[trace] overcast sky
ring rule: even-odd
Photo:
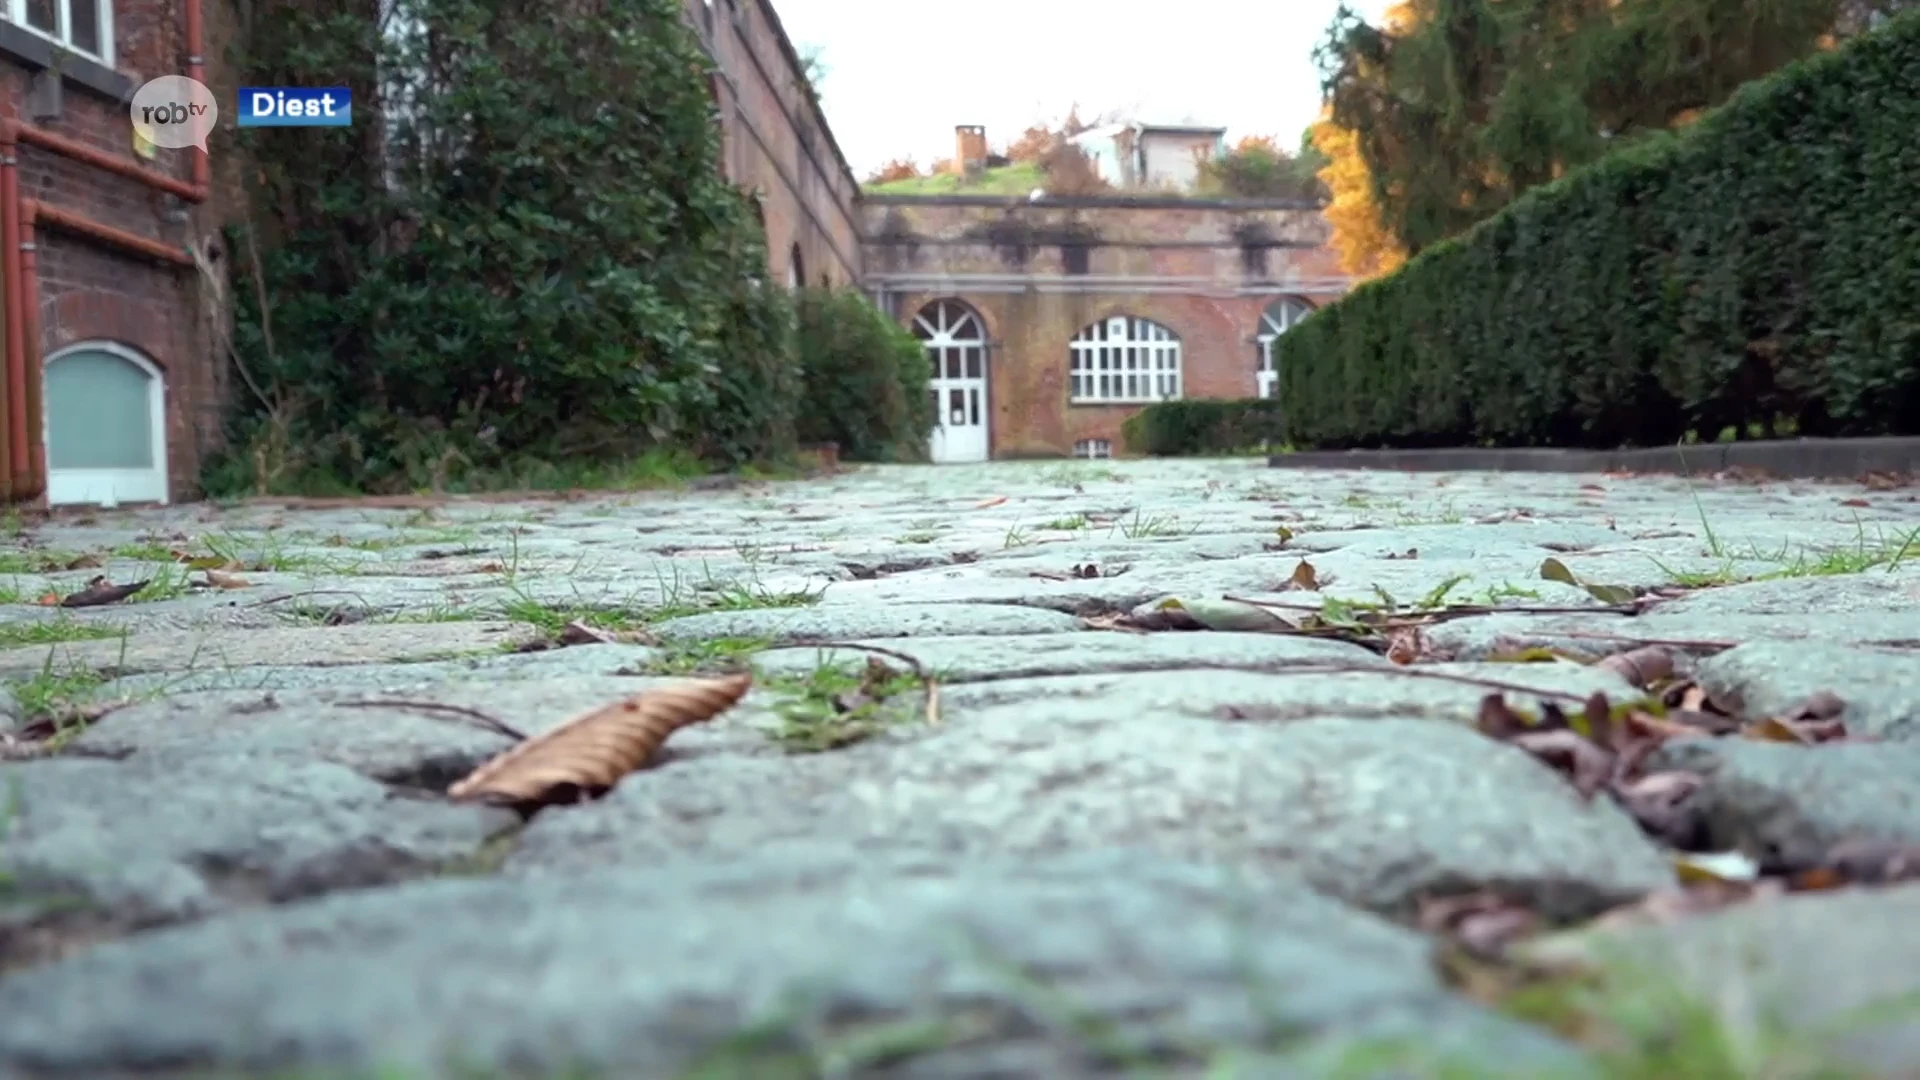
[[[956,124],[983,124],[996,147],[1037,120],[1058,118],[1077,101],[1083,115],[1116,110],[1146,122],[1188,122],[1229,127],[1231,139],[1247,133],[1276,134],[1289,149],[1319,112],[1318,74],[1311,55],[1339,4],[1334,0],[1006,0],[773,0],[796,48],[818,47],[827,72],[822,84],[823,103],[838,142],[861,177],[894,157],[913,156],[922,166],[952,154]],[[1375,20],[1390,0],[1353,0],[1355,9]]]

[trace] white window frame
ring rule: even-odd
[[[1263,398],[1275,397],[1278,393],[1278,373],[1272,347],[1275,340],[1296,326],[1314,310],[1311,305],[1295,297],[1287,296],[1274,301],[1262,311],[1259,331],[1256,337],[1256,396]]]
[[[62,48],[112,69],[115,65],[115,41],[113,17],[113,0],[53,0],[58,29],[51,33],[29,24],[26,18],[28,0],[1,0],[0,14],[9,22],[37,37],[52,41]],[[87,3],[94,3],[98,17],[98,24],[101,40],[101,53],[95,53],[80,48],[71,42],[71,7]]]
[[[1179,399],[1182,395],[1182,347],[1180,339],[1170,328],[1151,320],[1125,315],[1116,315],[1085,326],[1070,342],[1069,373],[1069,402],[1073,404],[1140,404]]]
[[[1075,442],[1073,454],[1074,458],[1089,459],[1110,459],[1112,455],[1112,447],[1111,440],[1105,439],[1082,439]]]

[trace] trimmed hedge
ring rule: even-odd
[[[1920,16],[1920,12],[1751,84],[1685,132],[1651,137],[1521,198],[1501,213],[1314,314],[1275,343],[1290,440],[1297,447],[1665,444],[1694,431],[1707,440],[1726,427],[1793,421],[1801,435],[1920,433]]]
[[[1130,453],[1158,456],[1193,456],[1227,454],[1281,442],[1281,412],[1278,400],[1252,398],[1236,400],[1194,399],[1168,401],[1149,405],[1122,423],[1122,443]]]

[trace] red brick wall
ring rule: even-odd
[[[160,263],[42,223],[36,231],[41,336],[33,363],[77,342],[110,341],[132,348],[153,362],[165,374],[169,484],[174,499],[195,498],[200,464],[219,441],[227,370],[214,351],[210,310],[196,269]],[[133,180],[25,143],[18,148],[21,195],[133,234],[175,246],[199,245],[216,234],[223,198],[197,208]],[[121,155],[148,170],[190,180],[192,151],[158,150],[152,162],[134,156],[127,107],[70,80],[64,85],[60,116],[34,122],[43,129]],[[137,85],[150,77],[186,71],[182,22],[178,0],[115,0],[116,67]],[[0,86],[8,113],[29,120],[25,100],[31,69],[11,56],[0,52]],[[209,63],[218,58],[227,15],[218,3],[206,2]],[[230,80],[217,71],[209,75],[224,106],[231,103]],[[203,248],[219,259],[218,243]]]
[[[795,264],[795,252],[806,284],[853,285],[862,278],[862,252],[856,204],[860,191],[806,82],[791,45],[770,4],[760,0],[686,0],[689,14],[721,72],[717,89],[725,173],[733,182],[758,195],[763,206],[771,279],[785,284]]]

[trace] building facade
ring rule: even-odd
[[[224,307],[217,281],[225,275],[216,214],[221,179],[200,150],[160,150],[135,142],[126,104],[139,84],[161,74],[185,74],[209,83],[227,101],[234,87],[208,72],[203,57],[221,54],[233,21],[220,0],[37,0],[0,6],[0,280],[3,284],[4,378],[0,385],[0,480],[10,501],[113,503],[159,501],[193,495],[200,460],[218,441],[227,367],[214,346]]]
[[[1028,199],[970,196],[868,196],[861,205],[866,234],[866,286],[880,304],[923,340],[933,365],[937,428],[930,448],[935,462],[1062,456],[1107,457],[1121,452],[1120,425],[1147,403],[1181,397],[1236,398],[1272,395],[1276,384],[1270,343],[1315,308],[1350,287],[1327,243],[1328,225],[1310,204],[1122,196]]]

